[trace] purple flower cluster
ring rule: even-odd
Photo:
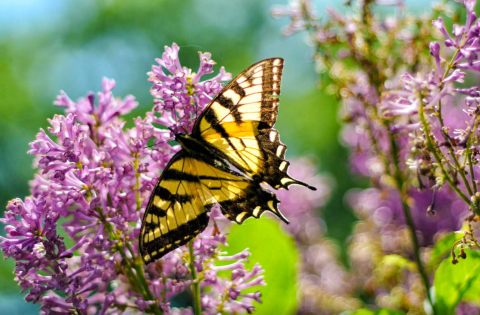
[[[475,143],[478,135],[480,93],[477,86],[462,86],[467,76],[467,71],[479,72],[475,64],[479,63],[480,39],[480,23],[474,11],[476,0],[465,0],[466,20],[464,25],[454,25],[452,35],[447,31],[441,17],[431,23],[445,38],[443,47],[437,42],[431,42],[429,46],[432,59],[433,69],[426,65],[418,75],[413,76],[408,73],[402,76],[403,89],[384,92],[380,108],[385,116],[395,116],[396,131],[409,130],[409,140],[405,147],[410,151],[406,163],[416,176],[417,186],[421,188],[427,186],[437,191],[447,184],[466,204],[462,209],[471,209],[473,213],[480,214],[475,177],[480,175],[478,167],[478,150]],[[456,199],[452,195],[451,200]]]
[[[333,184],[330,178],[316,174],[316,170],[312,162],[307,159],[303,158],[292,161],[289,171],[295,178],[311,183],[318,191],[305,190],[300,187],[292,187],[287,191],[278,191],[277,195],[282,202],[279,206],[280,210],[289,218],[290,224],[284,227],[286,231],[294,237],[300,254],[301,262],[298,276],[299,294],[301,301],[299,314],[329,314],[341,312],[347,309],[353,310],[361,305],[356,299],[346,296],[353,293],[351,283],[355,280],[345,269],[339,261],[339,250],[332,241],[324,238],[325,230],[324,222],[319,218],[319,210],[328,200]],[[329,305],[324,308],[319,308],[318,304]]]
[[[351,260],[350,287],[326,301],[319,298],[325,291],[325,285],[307,286],[317,301],[310,306],[310,313],[333,313],[352,308],[334,303],[352,296],[356,290],[362,290],[362,298],[379,307],[383,307],[423,311],[423,302],[430,287],[425,271],[415,272],[404,271],[398,276],[398,267],[384,267],[384,257],[393,254],[400,255],[416,262],[418,270],[423,269],[421,260],[428,259],[428,252],[418,246],[431,246],[440,232],[458,230],[466,218],[473,221],[475,214],[479,214],[480,194],[477,190],[478,164],[479,91],[477,86],[461,86],[465,82],[469,82],[467,71],[479,72],[480,25],[474,12],[475,0],[465,0],[466,20],[464,25],[454,25],[451,36],[438,14],[452,11],[445,3],[434,6],[431,15],[418,17],[400,14],[388,16],[374,14],[375,5],[394,5],[403,8],[403,1],[347,1],[346,15],[328,8],[328,19],[318,18],[310,0],[296,0],[286,7],[277,7],[272,10],[273,17],[288,16],[291,24],[284,31],[286,35],[307,30],[309,43],[315,48],[314,58],[318,72],[328,72],[329,81],[324,91],[338,95],[342,104],[341,115],[346,122],[341,132],[342,143],[351,148],[351,166],[353,171],[369,178],[371,185],[369,189],[352,191],[346,198],[360,220],[350,239],[349,256]],[[444,45],[431,41],[434,36],[444,36]]]
[[[122,117],[138,106],[133,96],[116,99],[112,93],[115,81],[103,79],[103,90],[96,96],[92,93],[74,103],[63,91],[54,104],[65,108],[66,115],[55,115],[47,131],[41,129],[32,143],[29,153],[35,157],[35,166],[38,170],[30,184],[32,196],[9,201],[3,220],[7,236],[1,238],[0,245],[5,257],[16,260],[15,276],[28,302],[39,303],[43,314],[122,314],[153,313],[192,314],[191,308],[178,309],[170,305],[171,298],[184,291],[199,288],[194,294],[206,314],[253,312],[253,301],[260,302],[260,293],[243,293],[247,289],[264,284],[263,269],[258,265],[247,271],[244,264],[250,254],[247,249],[233,256],[226,256],[220,249],[227,244],[226,233],[229,222],[217,225],[221,220],[218,209],[210,212],[211,224],[191,245],[192,251],[187,247],[181,247],[152,264],[145,267],[139,254],[137,241],[144,209],[149,196],[164,166],[178,149],[169,145],[168,141],[173,139],[173,133],[181,130],[190,131],[196,117],[222,86],[221,81],[232,78],[222,68],[219,75],[209,80],[201,81],[203,75],[212,73],[214,62],[208,53],[200,54],[200,66],[197,74],[179,64],[177,44],[166,48],[162,58],[149,74],[155,103],[154,109],[143,118],[137,117],[130,128]],[[148,140],[155,140],[154,149],[147,146]],[[227,265],[217,263],[229,260]]]
[[[218,94],[222,87],[221,82],[231,80],[231,74],[226,72],[222,66],[219,74],[211,79],[204,81],[200,81],[202,76],[213,72],[213,67],[216,63],[211,58],[211,54],[199,52],[200,64],[197,73],[193,73],[191,69],[181,66],[178,56],[179,48],[175,43],[170,47],[166,47],[162,59],[155,59],[160,66],[153,66],[152,71],[148,73],[149,77],[149,81],[153,83],[151,93],[155,98],[153,111],[148,116],[153,122],[169,127],[173,133],[182,132],[188,134],[191,132],[195,120],[191,117],[196,117],[205,107],[211,99],[212,95]],[[155,117],[156,112],[160,113],[161,117]],[[169,71],[166,75],[164,70]],[[164,140],[157,140],[157,143]]]

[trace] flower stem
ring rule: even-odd
[[[153,301],[154,297],[150,290],[150,289],[144,275],[142,266],[137,264],[135,261],[133,250],[127,240],[120,240],[119,236],[117,236],[110,225],[110,223],[106,222],[103,212],[101,208],[96,208],[97,212],[100,216],[102,221],[112,240],[116,241],[120,241],[124,243],[132,254],[132,258],[128,257],[122,245],[121,246],[118,242],[114,244],[117,251],[120,254],[125,265],[125,268],[122,268],[130,283],[135,290],[142,295],[145,300],[149,300]],[[158,308],[158,305],[152,304],[149,308],[154,314],[159,315],[163,315],[162,310]],[[132,270],[132,269],[135,270],[135,275]]]
[[[404,180],[401,171],[399,161],[399,151],[393,135],[390,133],[388,133],[389,140],[391,148],[391,153],[393,161],[394,169],[394,176],[397,187],[401,197],[402,204],[402,208],[411,236],[413,244],[416,264],[424,285],[429,303],[431,307],[434,315],[436,313],[435,307],[430,291],[430,285],[429,281],[428,276],[423,265],[420,254],[420,246],[418,240],[414,223],[404,190]]]
[[[199,282],[197,276],[196,270],[194,264],[195,261],[193,245],[193,241],[189,242],[190,264],[190,269],[192,277],[193,283],[192,282],[193,288],[194,307],[195,313],[196,315],[200,315],[201,313],[201,299]]]
[[[136,194],[136,209],[137,211],[141,209],[141,202],[140,193],[139,188],[140,190],[140,184],[139,179],[140,175],[138,172],[139,166],[138,153],[135,153],[134,156],[134,160],[135,178],[136,184],[134,189]]]
[[[442,136],[449,145],[447,145],[447,149],[451,157],[455,164],[455,168],[457,172],[461,175],[462,179],[467,190],[470,195],[473,195],[473,193],[469,183],[466,177],[465,172],[461,167],[459,162],[452,148],[454,144],[453,144],[448,135],[444,129],[443,119],[442,118],[441,111],[442,109],[441,102],[439,102],[438,107],[437,117],[440,124],[440,128]]]
[[[470,150],[470,148],[473,136],[473,132],[472,132],[469,137],[467,141],[465,154],[466,154],[468,161],[470,172],[471,180],[473,188],[475,195],[477,192],[477,187],[475,179],[475,176],[473,168],[473,163],[471,155],[472,153]],[[478,127],[480,117],[477,117],[475,120],[474,126],[472,130],[476,130]],[[477,209],[478,207],[478,200],[477,202]]]
[[[454,191],[476,212],[478,210],[475,204],[471,202],[467,196],[463,193],[453,181],[450,177],[448,173],[445,169],[443,164],[443,160],[438,151],[434,144],[430,134],[430,127],[424,113],[424,106],[423,101],[420,100],[419,111],[420,120],[422,124],[425,133],[426,145],[429,151],[434,155],[435,159],[443,174],[445,178]]]

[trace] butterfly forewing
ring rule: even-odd
[[[289,162],[284,159],[286,146],[280,142],[278,132],[272,127],[276,123],[280,91],[280,84],[283,67],[283,61],[280,57],[265,60],[253,65],[240,74],[219,93],[196,121],[192,135],[204,140],[210,145],[216,154],[226,159],[240,170],[258,182],[265,182],[275,188],[286,188],[292,184],[298,184],[313,188],[302,182],[295,180],[287,174]]]

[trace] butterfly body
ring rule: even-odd
[[[266,183],[275,189],[286,188],[292,184],[302,185],[311,189],[316,189],[291,177],[287,173],[289,162],[284,159],[286,148],[280,141],[278,132],[273,127],[277,117],[283,59],[273,58],[258,62],[244,71],[223,88],[196,120],[191,134],[176,133],[175,138],[182,148],[170,161],[161,175],[148,203],[142,223],[140,235],[140,251],[145,263],[149,263],[186,243],[206,228],[209,219],[207,214],[217,202],[223,214],[229,219],[241,225],[248,217],[259,218],[264,211],[270,211],[288,224],[288,220],[280,213],[277,206],[279,201],[274,194],[259,184]],[[234,166],[239,172],[231,169],[230,165]]]
[[[175,140],[180,144],[183,150],[192,155],[199,157],[203,157],[207,159],[212,157],[211,148],[208,148],[208,143],[206,143],[200,139],[197,139],[191,135],[179,133],[175,134]]]

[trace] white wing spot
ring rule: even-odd
[[[285,167],[287,166],[287,162],[285,161],[283,161],[280,165],[279,167],[280,171],[284,171]]]
[[[262,209],[260,208],[262,207],[258,206],[253,210],[253,216],[257,218],[258,218],[260,210]]]
[[[293,180],[287,177],[285,177],[281,179],[281,184],[284,185],[290,182],[294,182]]]
[[[271,142],[274,142],[276,137],[276,132],[274,131],[270,131],[269,137]]]
[[[271,200],[269,202],[268,200],[268,205],[271,210],[276,213],[277,211],[274,206],[273,202],[275,201]]]
[[[284,150],[284,147],[282,146],[278,146],[277,149],[276,155],[279,157],[283,154]]]
[[[241,212],[240,214],[236,216],[236,219],[237,223],[241,223],[243,218],[244,218],[247,213],[248,212]]]

